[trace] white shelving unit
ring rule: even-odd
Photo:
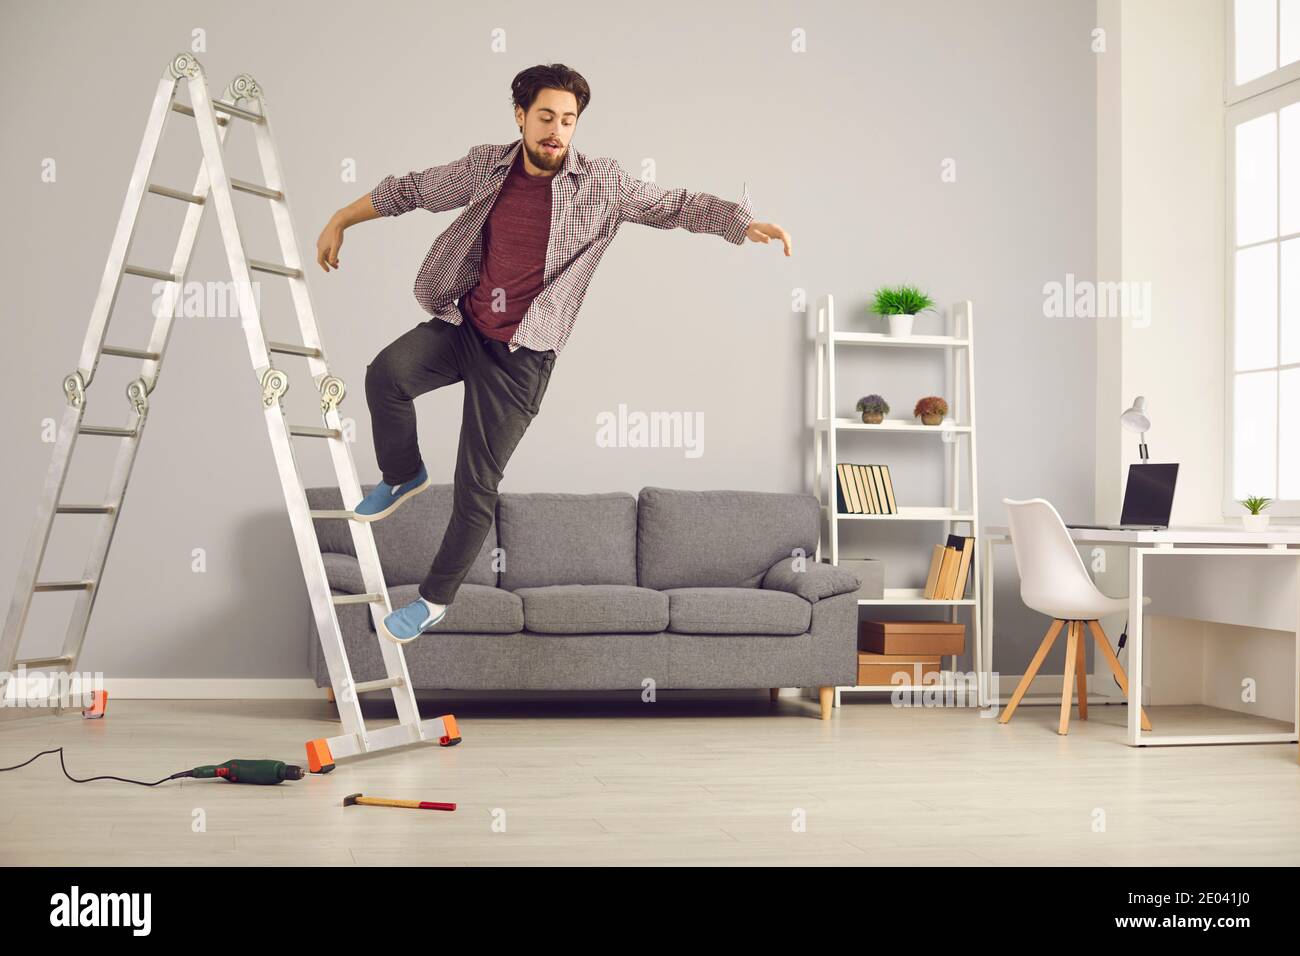
[[[978,511],[972,303],[967,299],[952,306],[945,318],[945,334],[896,337],[885,334],[837,330],[833,297],[828,294],[816,300],[816,396],[813,435],[815,462],[814,476],[815,492],[822,507],[832,564],[840,564],[839,526],[842,521],[910,521],[937,524],[936,544],[955,532],[976,537]],[[929,426],[890,419],[878,425],[865,424],[858,418],[836,417],[836,357],[838,348],[901,348],[938,349],[943,353],[945,390],[950,416],[941,426]],[[837,435],[857,433],[916,435],[918,440],[939,440],[944,462],[946,502],[939,506],[899,506],[897,515],[837,514],[837,466],[840,461]],[[981,548],[977,546],[973,555],[968,598],[949,600],[924,600],[921,588],[886,588],[880,599],[858,599],[859,607],[934,607],[948,621],[958,621],[962,608],[969,608],[968,646],[973,649],[975,674],[982,674],[981,606]],[[837,686],[834,701],[838,707],[841,691],[896,691],[900,685]],[[958,658],[949,656],[949,667],[941,671],[941,684],[951,681]],[[935,690],[933,686],[907,686],[900,688],[905,691]],[[820,540],[815,559],[822,560]]]

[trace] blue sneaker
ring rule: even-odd
[[[354,520],[365,522],[376,521],[389,515],[403,503],[430,486],[430,481],[425,466],[421,465],[419,473],[411,480],[397,486],[390,485],[381,480],[375,487],[354,509]]]
[[[417,598],[415,601],[389,614],[383,619],[380,630],[384,637],[396,643],[402,644],[409,643],[441,621],[446,615],[447,607],[437,614],[432,614],[422,599]]]

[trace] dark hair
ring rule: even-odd
[[[562,64],[554,64],[533,66],[518,73],[511,83],[513,103],[527,113],[541,90],[546,88],[570,91],[577,99],[577,112],[580,117],[590,100],[591,95],[589,85],[582,75]]]

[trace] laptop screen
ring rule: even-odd
[[[1121,518],[1121,525],[1152,525],[1167,526],[1170,519],[1178,470],[1178,463],[1147,464],[1130,465]]]

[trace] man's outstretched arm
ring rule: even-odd
[[[764,244],[775,238],[783,242],[786,256],[792,255],[792,240],[785,230],[775,224],[754,222],[751,202],[747,188],[743,190],[741,201],[734,203],[705,192],[694,192],[681,188],[667,189],[634,176],[619,166],[619,220],[663,229],[682,228],[691,232],[717,235],[734,244],[742,244],[745,238]]]
[[[402,176],[388,175],[372,190],[336,212],[319,236],[317,248],[317,261],[325,271],[339,268],[338,253],[342,244],[344,231],[352,225],[378,218],[402,215],[418,207],[435,213],[466,206],[473,192],[474,182],[471,158],[467,155],[453,162],[419,171],[412,171]]]

